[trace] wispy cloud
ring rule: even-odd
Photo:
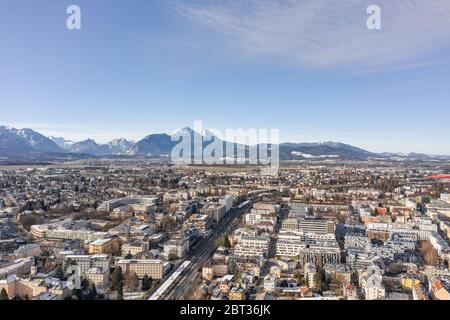
[[[450,0],[429,0],[425,1],[411,0],[262,0],[218,0],[182,1],[176,0],[171,2],[171,8],[184,17],[208,29],[230,38],[234,47],[241,54],[272,56],[285,61],[303,66],[328,68],[354,66],[372,71],[401,65],[405,68],[419,68],[450,47]],[[370,4],[380,5],[382,12],[382,30],[369,31],[366,26],[367,15],[366,10]]]

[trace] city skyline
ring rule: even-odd
[[[76,1],[82,12],[82,30],[66,29],[66,9],[73,1],[28,3],[24,1],[0,4],[0,36],[6,40],[8,47],[0,53],[0,67],[5,71],[0,76],[0,83],[4,89],[0,97],[0,114],[2,125],[31,128],[41,133],[78,141],[90,138],[102,143],[120,137],[138,141],[150,133],[169,132],[179,127],[191,126],[195,120],[203,120],[209,128],[255,128],[280,129],[281,142],[302,142],[335,141],[350,144],[375,152],[412,152],[448,155],[450,148],[448,122],[450,111],[447,105],[450,95],[448,91],[450,22],[447,18],[450,11],[450,5],[444,1],[435,0],[422,4],[404,0],[393,4],[386,1],[346,1],[342,2],[308,1],[249,1],[244,5],[232,1],[189,1],[136,1],[131,4],[81,1]],[[382,9],[382,29],[371,31],[366,28],[366,7],[374,2]]]

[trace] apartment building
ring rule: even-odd
[[[40,245],[38,244],[27,244],[22,246],[21,246],[16,250],[14,251],[14,255],[16,258],[17,259],[25,258],[35,256],[39,256],[41,252]]]
[[[129,254],[134,255],[135,255],[141,252],[147,252],[149,249],[149,243],[144,241],[137,240],[129,243],[123,244],[121,248],[121,252],[122,256],[125,256]]]
[[[302,249],[306,248],[306,244],[302,243],[300,239],[281,239],[279,238],[276,243],[276,253],[277,257],[299,257]]]
[[[198,232],[204,233],[212,227],[213,222],[213,218],[210,216],[206,214],[192,214],[189,218],[188,222],[184,225],[194,227],[200,231]]]
[[[94,283],[97,288],[107,288],[109,285],[109,278],[110,274],[109,269],[104,269],[96,267],[92,268],[85,272],[84,277],[91,282]]]
[[[120,249],[122,241],[119,237],[112,237],[114,238],[99,239],[89,243],[88,248],[88,253],[91,254],[115,254],[120,253]]]
[[[12,275],[0,281],[0,290],[4,289],[10,298],[16,295],[21,296],[27,296],[31,299],[43,293],[47,292],[48,289],[47,286],[43,285],[41,280],[35,280],[23,279],[19,278],[14,275]]]
[[[327,280],[333,283],[345,284],[351,282],[351,278],[352,272],[350,268],[347,265],[338,263],[340,264],[325,264],[323,268],[325,272],[325,276]]]
[[[431,281],[431,289],[432,297],[436,300],[450,300],[450,284],[439,279],[435,279]]]
[[[96,268],[100,268],[103,270],[109,270],[110,266],[110,263],[108,254],[97,254],[93,255],[67,255],[65,259],[65,264],[70,260],[74,262],[79,267],[82,277],[89,269]]]
[[[202,278],[208,280],[212,280],[214,276],[214,270],[212,265],[206,265],[202,267]]]
[[[304,219],[299,219],[298,222],[298,230],[299,230],[305,233],[317,233],[321,234],[328,233],[334,233],[335,231],[335,224],[333,221],[316,219],[310,219],[306,218]]]
[[[276,217],[270,214],[264,213],[256,213],[252,212],[244,215],[244,220],[246,225],[249,226],[254,226],[264,224],[268,224],[275,225],[276,221]]]
[[[297,218],[287,218],[282,221],[282,225],[281,229],[283,230],[290,231],[298,231],[299,229],[299,219]]]
[[[317,271],[316,266],[310,263],[306,263],[303,268],[304,275],[306,283],[307,284],[309,288],[317,289],[317,285],[315,279],[316,273],[317,275]]]
[[[56,229],[51,226],[45,225],[32,225],[31,228],[30,233],[34,236],[39,239],[44,238],[52,240],[67,240],[78,239],[86,241],[93,241],[101,239],[104,239],[109,235],[105,232],[96,232],[91,230],[81,229],[73,229],[56,228]]]
[[[385,299],[386,295],[386,290],[382,282],[382,273],[379,267],[375,265],[370,265],[367,269],[361,276],[361,284],[364,290],[366,300],[380,300]]]
[[[126,206],[133,206],[136,211],[149,211],[154,208],[160,198],[154,197],[150,198],[122,198],[110,200],[102,203],[97,209],[99,211],[112,211],[119,208]]]
[[[307,204],[302,203],[298,203],[294,202],[291,206],[288,214],[289,218],[296,218],[303,217],[308,214],[308,208]]]
[[[0,277],[8,277],[8,276],[17,274],[18,275],[26,275],[30,273],[31,269],[32,266],[34,262],[34,258],[32,257],[26,257],[28,258],[17,259],[17,260],[6,263],[0,265]]]
[[[305,235],[301,233],[287,232],[278,234],[278,239],[276,243],[276,256],[279,257],[296,258],[300,260],[301,266],[308,262],[315,264],[321,259],[323,263],[340,263],[340,248],[333,235],[324,239],[311,237],[311,234]]]
[[[266,275],[264,279],[264,285],[263,285],[265,292],[274,292],[277,286],[278,282],[278,280],[276,276],[272,275]]]
[[[283,220],[282,225],[282,230],[289,231],[300,231],[304,233],[313,233],[318,234],[335,233],[335,224],[333,221],[317,219],[306,218],[300,217],[290,217]]]
[[[450,194],[441,194],[440,197],[441,200],[449,204],[450,204]]]
[[[418,240],[428,240],[429,232],[438,232],[438,226],[432,223],[431,219],[427,218],[416,218],[416,220],[405,223],[390,223],[374,222],[370,222],[366,225],[368,230],[372,230],[387,231],[391,233],[398,232],[410,233],[414,233],[418,235]]]
[[[246,294],[245,296],[245,291],[243,288],[237,287],[233,287],[229,292],[229,300],[245,300]]]
[[[165,243],[163,247],[164,254],[168,256],[173,255],[174,255],[179,258],[184,258],[187,253],[188,252],[190,247],[189,242],[190,241],[185,238],[172,238]]]
[[[364,235],[360,234],[346,234],[344,238],[344,249],[348,250],[351,249],[359,249],[363,250],[372,245],[371,242],[370,238]]]
[[[135,273],[139,278],[143,278],[146,275],[154,279],[158,279],[159,280],[163,278],[165,269],[164,264],[161,260],[153,259],[134,259],[128,260],[124,259],[117,262],[117,266],[121,267],[123,273]]]
[[[280,207],[279,205],[264,203],[255,203],[251,211],[252,213],[263,214],[270,214],[275,215],[280,211]]]
[[[213,221],[217,223],[221,221],[225,215],[227,211],[227,207],[226,204],[211,203],[208,203],[201,209],[201,213],[208,216],[212,218]]]
[[[234,253],[237,256],[266,256],[269,246],[270,241],[269,237],[265,236],[261,236],[251,237],[246,236],[241,238],[239,243],[236,245]]]
[[[232,196],[227,195],[219,199],[219,204],[224,205],[225,207],[225,211],[228,212],[233,206],[233,204],[234,200]]]

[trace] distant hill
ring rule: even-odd
[[[332,158],[349,159],[365,159],[376,156],[376,154],[350,145],[336,142],[323,142],[321,143],[286,143],[280,144],[280,159],[283,160],[308,159]]]

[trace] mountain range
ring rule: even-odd
[[[100,144],[96,143],[93,139],[89,139],[78,142],[74,142],[60,137],[56,137],[50,136],[49,139],[56,143],[61,150],[72,153],[79,154],[85,154],[95,156],[120,155],[125,155],[130,148],[134,143],[123,138],[113,140],[106,144]]]
[[[11,153],[11,154],[23,152],[58,152],[62,151],[57,144],[45,136],[30,129],[17,129],[10,127],[0,126],[0,154],[7,154]]]
[[[60,137],[47,137],[31,129],[17,129],[0,125],[0,159],[27,159],[76,158],[110,156],[135,156],[157,158],[169,158],[173,149],[178,144],[178,140],[173,141],[172,136],[164,133],[149,135],[137,142],[129,141],[123,138],[114,140],[105,144],[100,144],[91,139],[78,142],[70,141]],[[306,143],[283,143],[279,145],[280,160],[330,159],[353,160],[366,160],[372,158],[403,160],[419,160],[450,159],[445,156],[432,156],[414,153],[409,154],[383,153],[375,153],[343,143],[328,141],[330,142]],[[202,147],[205,148],[212,140],[204,141],[202,135],[187,127],[177,131],[177,136],[190,135],[193,142],[195,138],[203,140]],[[226,151],[227,143],[212,135],[214,141],[221,143]],[[249,151],[249,147],[245,145],[247,155]],[[191,146],[193,152],[195,146]]]

